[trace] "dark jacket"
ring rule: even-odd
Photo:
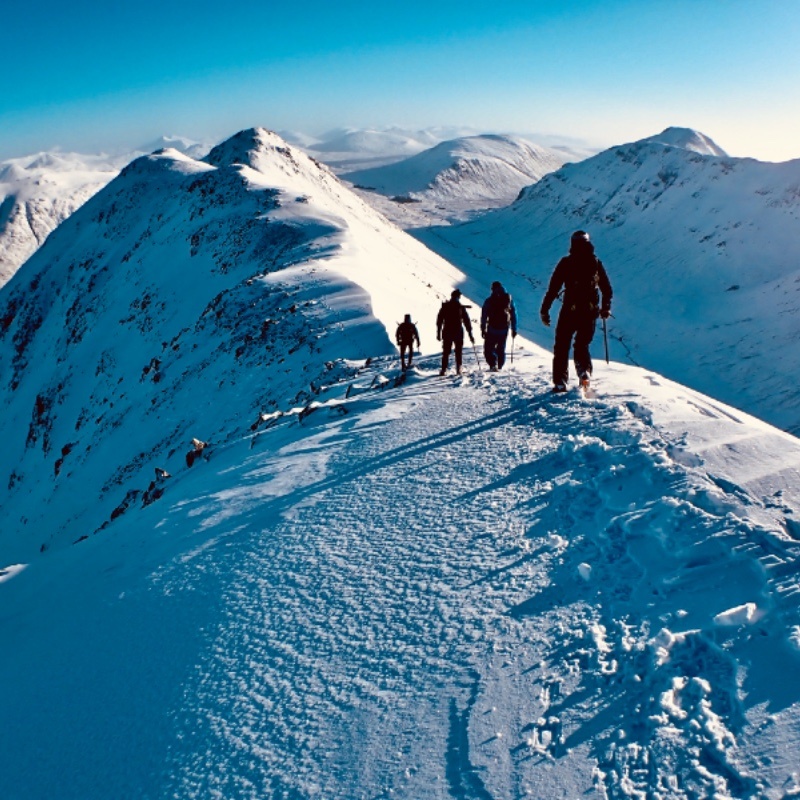
[[[443,303],[437,317],[437,338],[462,339],[463,335],[462,324],[466,329],[471,340],[472,334],[471,323],[465,307],[456,299],[452,299]]]
[[[404,321],[398,325],[396,333],[396,341],[398,345],[412,345],[415,340],[418,347],[420,344],[420,339],[416,325],[412,322]]]
[[[582,315],[597,317],[601,311],[609,313],[612,299],[612,288],[603,264],[594,254],[594,248],[589,244],[585,247],[574,250],[559,261],[553,273],[541,307],[542,314],[548,314],[552,304],[563,287],[564,291],[562,309]],[[602,293],[602,304],[599,298]]]
[[[511,295],[501,289],[494,290],[483,304],[481,318],[481,330],[485,333],[488,329],[499,333],[507,332],[509,328],[516,336],[517,324],[516,310]]]

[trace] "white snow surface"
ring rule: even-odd
[[[345,173],[341,176],[358,187],[392,197],[399,214],[396,221],[403,223],[403,206],[412,203],[421,205],[415,212],[427,215],[429,225],[436,220],[463,220],[483,211],[508,205],[518,196],[521,189],[538,181],[546,174],[554,171],[568,160],[562,152],[541,147],[518,137],[498,135],[482,135],[451,140],[391,165]],[[388,215],[391,204],[383,204],[380,208]]]
[[[540,325],[538,311],[554,266],[568,251],[570,234],[577,229],[587,230],[614,286],[613,318],[609,324],[610,357],[654,370],[795,433],[800,431],[800,397],[795,376],[800,370],[800,344],[797,321],[800,310],[800,159],[779,164],[702,154],[690,147],[645,140],[613,148],[579,163],[566,165],[525,190],[516,202],[465,224],[417,230],[414,235],[469,274],[468,294],[498,278],[514,296],[526,297],[527,306],[519,324],[526,335],[543,346],[551,347],[553,331]],[[707,137],[690,137],[675,128],[658,137],[683,142]]]
[[[0,537],[0,758],[4,798],[468,798],[786,798],[800,793],[800,441],[785,432],[643,368],[598,361],[591,393],[549,394],[549,353],[520,336],[504,372],[488,373],[468,346],[465,375],[440,377],[432,324],[439,299],[462,275],[369,209],[329,173],[267,131],[239,133],[199,162],[173,151],[139,159],[67,221],[0,293],[1,488],[4,522]],[[403,376],[389,339],[405,309],[419,322],[423,353]]]

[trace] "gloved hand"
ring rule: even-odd
[[[518,331],[514,330],[512,332],[512,338],[516,338],[517,334],[517,332]]]
[[[471,333],[470,335],[470,341],[474,346],[475,341]]]
[[[441,334],[437,333],[436,337],[437,341],[441,341]]]
[[[607,308],[603,308],[600,312],[600,316],[603,320],[607,319],[611,316],[610,311],[611,310]]]
[[[486,331],[483,329],[481,329],[481,336],[484,340],[486,337]]]
[[[547,327],[549,327],[551,323],[549,311],[542,310],[540,313],[540,317],[543,324]]]

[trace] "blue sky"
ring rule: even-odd
[[[697,128],[734,155],[780,160],[800,157],[800,91],[800,2],[796,0],[586,0],[582,2],[386,0],[377,3],[307,0],[300,3],[176,0],[111,3],[7,0],[2,14],[4,34],[0,48],[0,159],[54,147],[92,151],[133,147],[166,133],[214,142],[254,124],[317,134],[334,127],[464,125],[483,131],[558,135],[606,146],[651,135],[670,125]]]

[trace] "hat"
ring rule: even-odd
[[[461,297],[462,292],[458,289],[454,289],[451,293],[451,298],[454,299]]]
[[[407,322],[411,322],[411,314],[405,314],[404,321]]]
[[[504,291],[504,287],[502,285],[499,281],[494,281],[491,285],[492,292],[493,291]]]
[[[580,241],[589,242],[590,240],[589,234],[585,231],[581,230],[577,230],[572,234],[571,239],[572,242]]]

